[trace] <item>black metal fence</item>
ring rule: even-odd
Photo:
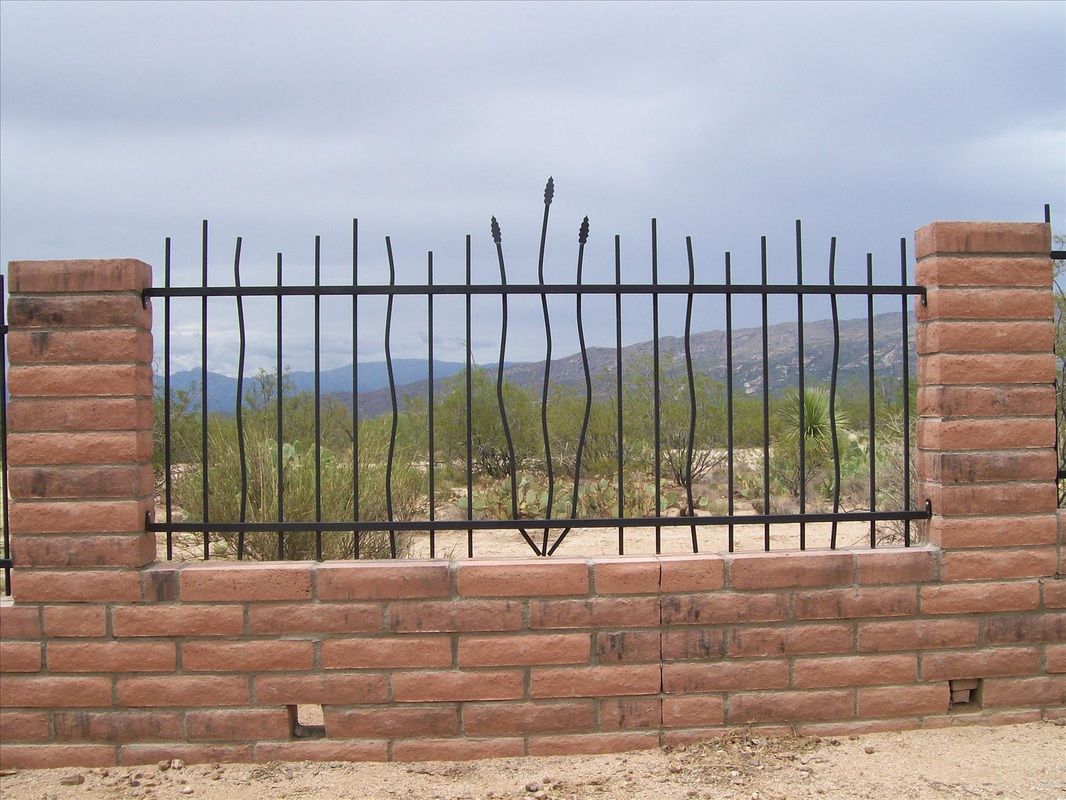
[[[6,276],[0,274],[0,482],[0,524],[2,531],[0,538],[0,567],[3,577],[3,593],[7,596],[11,596],[11,573],[13,564],[9,528],[9,503],[7,437],[7,358],[6,337],[8,330],[6,318]]]
[[[1056,444],[1058,460],[1057,478],[1058,486],[1058,506],[1063,507],[1066,503],[1066,488],[1063,483],[1066,479],[1066,444],[1063,440],[1064,429],[1062,423],[1063,410],[1066,404],[1066,359],[1061,351],[1063,341],[1066,340],[1063,329],[1066,321],[1063,317],[1063,309],[1066,305],[1066,296],[1059,281],[1059,271],[1066,260],[1066,250],[1051,249],[1050,257],[1056,263],[1054,281],[1055,303],[1054,317],[1055,321],[1055,346],[1058,362],[1058,374],[1056,382]],[[1044,223],[1051,224],[1051,204],[1044,204]],[[1061,243],[1061,237],[1057,237],[1056,243]]]
[[[618,554],[627,553],[627,532],[645,528],[657,554],[664,549],[664,531],[684,530],[687,550],[700,551],[699,531],[720,531],[710,549],[738,549],[737,529],[761,527],[761,549],[778,547],[771,533],[775,526],[798,526],[798,548],[842,546],[837,528],[846,523],[868,526],[868,546],[879,546],[878,526],[894,525],[900,544],[912,544],[912,522],[928,518],[930,509],[912,507],[910,298],[924,296],[923,288],[909,284],[906,241],[900,240],[898,281],[875,284],[873,257],[867,254],[865,283],[837,283],[837,240],[829,243],[826,283],[805,283],[801,224],[795,226],[795,283],[769,283],[766,236],[760,241],[759,282],[736,282],[731,253],[723,255],[724,283],[698,281],[691,237],[686,238],[687,282],[660,282],[658,229],[651,221],[650,283],[623,282],[620,238],[614,236],[614,283],[586,283],[583,270],[590,231],[587,217],[579,226],[574,283],[544,282],[545,246],[554,187],[550,180],[545,192],[536,283],[509,283],[502,230],[494,217],[490,225],[498,282],[472,283],[471,236],[465,239],[465,280],[461,283],[434,283],[432,252],[427,255],[425,283],[397,284],[392,242],[385,236],[388,283],[364,283],[359,272],[359,224],[353,219],[351,281],[330,285],[321,281],[320,242],[316,236],[313,285],[284,285],[282,255],[277,254],[275,284],[247,286],[241,282],[241,238],[236,239],[231,286],[208,282],[208,222],[203,222],[199,287],[172,285],[171,242],[166,243],[163,285],[144,292],[162,304],[162,379],[158,394],[159,484],[164,510],[147,528],[165,535],[167,558],[178,557],[179,541],[195,540],[195,557],[212,558],[219,543],[231,557],[398,557],[415,534],[427,538],[429,557],[440,557],[439,536],[458,536],[468,557],[475,555],[475,537],[510,537],[538,556],[554,555],[575,529],[616,529]],[[520,424],[539,427],[541,455],[516,452],[517,420],[509,416],[508,358],[509,300],[539,297],[546,349],[539,383],[527,391],[537,413]],[[400,428],[409,423],[399,399],[392,349],[396,298],[424,297],[427,348],[422,413],[416,418],[425,436],[419,461],[399,452]],[[322,299],[350,297],[351,399],[343,409],[351,452],[342,459],[323,448]],[[572,421],[582,420],[563,460],[554,452],[548,416],[553,394],[553,328],[548,299],[572,301],[581,366]],[[287,385],[283,315],[286,298],[312,298],[314,387],[309,396],[311,445],[302,461],[291,430],[293,388]],[[388,408],[376,418],[383,447],[368,456],[371,413],[360,407],[360,307],[375,298],[385,303],[383,356],[388,378]],[[231,411],[210,411],[208,357],[210,298],[232,298],[238,326],[236,396]],[[725,408],[704,409],[693,350],[693,301],[709,296],[724,306],[725,370],[718,397]],[[865,299],[864,413],[844,430],[840,414],[842,298]],[[878,440],[880,403],[875,365],[875,298],[897,309],[900,364],[894,390],[899,435],[890,442]],[[444,385],[434,376],[435,300],[462,299],[465,363],[449,383],[453,403],[444,412]],[[250,417],[245,300],[274,298],[275,363],[260,380],[255,419]],[[797,371],[787,422],[777,415],[787,393],[771,388],[768,302],[791,303]],[[196,391],[182,393],[173,388],[175,302],[199,300],[200,381]],[[828,299],[832,328],[832,362],[828,386],[813,386],[805,358],[805,313],[816,298]],[[735,362],[736,303],[757,301],[761,363],[757,376],[739,387]],[[638,376],[625,360],[623,298],[646,298],[651,314],[650,364]],[[484,297],[499,300],[499,358],[489,371],[474,366],[472,301]],[[582,301],[595,297],[614,299],[614,347],[593,376]],[[721,417],[714,440],[719,443],[719,505],[699,498],[693,465],[711,451],[696,437],[711,412]],[[669,297],[685,301],[683,369],[664,367],[659,301]],[[626,387],[650,377],[650,437],[638,446],[626,439]],[[588,476],[593,402],[613,406],[613,425],[597,434],[600,447],[607,435],[613,475]],[[485,482],[476,469],[489,425],[501,436],[494,509],[478,500]],[[775,496],[774,458],[787,450],[795,459],[792,494],[785,503]],[[878,455],[893,447],[899,469],[890,505],[879,486]],[[667,443],[662,422],[667,403],[680,404],[687,421]],[[445,474],[461,515],[440,519],[440,481]],[[739,404],[757,409],[744,455],[740,455]],[[490,421],[485,418],[478,389],[494,372],[495,408]],[[401,511],[397,483],[399,469],[419,487]],[[864,483],[862,504],[842,496],[843,469],[851,470],[850,484]],[[442,451],[438,436],[445,422],[466,432]],[[340,474],[348,486],[340,507],[325,501]],[[314,504],[295,512],[292,500],[298,481]],[[676,466],[672,491],[664,474],[664,451],[670,448]],[[593,485],[603,495],[595,513],[582,513]],[[817,546],[807,530],[817,524],[828,532]],[[528,491],[524,472],[536,471],[539,491]],[[231,497],[223,497],[214,483],[232,479]],[[219,447],[236,457],[221,468]],[[176,501],[177,482],[186,488],[185,502]],[[683,387],[665,398],[665,383]],[[819,488],[811,488],[815,470],[823,477]],[[328,402],[327,413],[336,418],[339,406]],[[647,455],[643,467],[634,451]]]

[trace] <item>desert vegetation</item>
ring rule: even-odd
[[[580,439],[586,408],[585,393],[559,386],[550,391],[546,408],[549,460],[544,446],[540,394],[505,381],[502,392],[511,441],[507,441],[499,409],[495,373],[477,369],[471,374],[471,497],[467,498],[467,423],[465,375],[456,375],[437,386],[434,405],[434,511],[437,519],[512,519],[615,517],[618,513],[618,420],[615,394],[595,391],[583,443]],[[390,413],[361,421],[353,431],[351,409],[335,396],[321,398],[317,463],[313,395],[282,384],[283,443],[277,444],[277,376],[261,372],[246,384],[238,437],[237,415],[211,412],[206,417],[208,456],[206,495],[209,521],[273,522],[278,519],[278,469],[283,472],[285,521],[387,521],[386,479],[393,420]],[[854,382],[840,386],[834,408],[826,385],[807,386],[802,399],[794,389],[771,395],[768,415],[769,497],[764,497],[764,422],[762,394],[733,394],[733,502],[735,514],[798,512],[802,485],[808,511],[832,510],[838,489],[840,510],[869,509],[870,435],[866,384]],[[727,513],[729,508],[727,388],[722,382],[695,376],[696,415],[689,463],[690,396],[687,380],[667,365],[660,377],[660,508],[665,516]],[[626,517],[654,516],[656,509],[653,378],[649,370],[628,378],[622,394],[622,510]],[[427,520],[429,513],[429,409],[426,395],[405,397],[401,386],[391,473],[393,520]],[[203,430],[197,392],[178,391],[171,398],[171,476],[175,519],[198,522],[204,518]],[[878,509],[903,509],[903,400],[900,381],[879,380],[874,387],[876,414],[874,424]],[[247,559],[277,558],[276,533],[247,533],[242,542]],[[386,557],[390,552],[388,531],[360,533],[360,558]],[[353,558],[354,535],[330,533],[323,537],[324,558]],[[312,558],[315,538],[311,532],[286,535],[286,558]],[[212,534],[213,555],[233,558],[237,547],[236,534]],[[162,408],[155,421],[157,483],[164,489]],[[877,531],[883,542],[899,537],[898,525],[884,524]],[[410,537],[398,533],[395,540],[402,556]],[[834,432],[840,467],[838,485],[833,457]],[[798,463],[801,438],[805,449],[805,470]],[[574,487],[577,466],[581,473],[575,504]]]

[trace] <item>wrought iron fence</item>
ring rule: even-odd
[[[11,596],[11,574],[13,562],[10,540],[7,435],[7,361],[6,338],[8,327],[6,319],[6,276],[0,274],[0,483],[0,524],[2,531],[0,538],[0,569],[3,575],[3,593],[7,596]]]
[[[736,549],[739,526],[761,527],[761,549],[771,550],[773,526],[798,526],[798,548],[812,547],[808,526],[828,527],[823,546],[841,547],[838,527],[846,523],[868,525],[868,546],[879,546],[878,525],[898,526],[900,544],[912,544],[912,523],[927,518],[931,510],[912,507],[910,298],[924,298],[924,288],[909,284],[906,241],[900,240],[898,282],[875,283],[873,256],[866,255],[866,283],[837,283],[837,239],[829,243],[827,283],[805,283],[801,224],[795,226],[795,284],[768,281],[767,237],[761,237],[758,283],[735,282],[732,255],[724,252],[724,283],[699,282],[691,237],[686,238],[687,282],[660,282],[658,227],[651,223],[650,283],[623,282],[620,237],[614,236],[614,283],[586,283],[583,269],[591,229],[586,216],[578,231],[574,283],[545,282],[545,245],[554,187],[550,179],[545,190],[536,283],[509,283],[502,231],[494,216],[490,224],[498,282],[473,283],[471,237],[465,238],[465,282],[435,283],[432,252],[427,255],[425,283],[398,283],[391,239],[385,236],[388,283],[368,284],[359,279],[359,221],[353,219],[351,281],[343,284],[322,283],[320,240],[316,236],[313,285],[284,285],[282,255],[277,254],[275,284],[249,286],[241,282],[241,238],[236,238],[232,285],[211,285],[208,272],[208,225],[203,222],[199,286],[173,286],[170,239],[166,242],[163,286],[145,290],[145,298],[162,300],[161,466],[159,480],[164,512],[147,529],[165,535],[167,558],[175,558],[177,537],[195,537],[196,557],[211,558],[220,541],[234,557],[398,557],[415,531],[428,538],[428,556],[439,557],[441,535],[463,536],[466,556],[475,556],[475,532],[494,537],[512,536],[538,557],[555,554],[575,529],[617,529],[617,553],[627,553],[627,532],[640,527],[654,533],[654,552],[663,552],[663,531],[687,530],[687,550],[700,551],[699,531],[714,530],[725,534],[712,549]],[[725,370],[719,397],[726,407],[717,435],[723,445],[724,498],[717,509],[695,496],[694,463],[706,454],[696,437],[703,401],[692,349],[694,299],[714,297],[724,305]],[[424,461],[415,466],[398,453],[398,429],[403,418],[392,351],[397,297],[424,297],[427,350],[424,388]],[[508,301],[522,296],[540,300],[545,350],[540,379],[529,391],[539,429],[540,455],[516,452],[516,420],[508,416]],[[352,453],[343,463],[323,449],[322,299],[351,298],[351,403],[344,411]],[[878,404],[874,346],[876,298],[896,299],[899,314],[898,437],[889,444],[898,451],[899,475],[890,505],[880,503],[878,456],[888,444],[878,439]],[[313,299],[314,388],[310,394],[312,446],[301,461],[286,421],[294,398],[286,381],[284,301],[295,296]],[[634,444],[625,440],[626,389],[637,376],[625,362],[623,298],[646,298],[651,309],[650,422],[646,471],[632,464]],[[575,417],[582,421],[563,464],[548,421],[553,389],[553,327],[548,298],[572,300],[581,368]],[[374,297],[385,302],[383,355],[387,372],[388,406],[383,415],[383,452],[366,456],[369,415],[360,411],[360,306]],[[448,422],[459,420],[461,444],[443,453],[438,445],[444,388],[434,374],[435,300],[462,298],[466,361],[453,378]],[[865,299],[865,429],[843,431],[840,416],[842,319],[837,303],[844,297]],[[236,394],[231,412],[209,411],[208,299],[232,298],[238,326]],[[794,298],[796,364],[795,403],[785,432],[770,410],[781,406],[783,393],[771,389],[768,304],[771,298]],[[253,420],[249,416],[245,299],[274,298],[275,360]],[[492,366],[495,409],[489,421],[474,408],[479,389],[492,376],[473,363],[471,301],[482,296],[499,300],[499,356]],[[172,385],[174,301],[199,299],[200,383],[195,394],[176,392]],[[813,298],[829,299],[832,329],[832,362],[828,388],[813,387],[806,375],[804,314]],[[736,302],[757,300],[761,360],[758,378],[738,387],[735,362]],[[614,299],[614,348],[593,380],[582,301],[594,297]],[[594,396],[613,407],[612,475],[593,481],[587,473]],[[684,299],[683,372],[666,370],[661,345],[660,298]],[[478,427],[492,423],[502,435],[495,510],[477,509],[483,479],[475,470],[484,438]],[[787,505],[774,498],[773,458],[787,449],[796,455],[794,494]],[[753,466],[739,463],[737,403],[757,404],[756,446],[748,448]],[[865,498],[860,507],[842,497],[842,471],[847,456],[853,474],[859,459]],[[446,472],[462,513],[458,519],[440,519],[438,479]],[[418,485],[417,498],[398,509],[397,475],[402,468]],[[233,431],[225,446],[237,454],[225,472],[217,465],[222,417]],[[682,406],[685,423],[664,442],[663,411]],[[338,474],[346,481],[340,516],[324,503],[324,478],[332,498]],[[754,513],[739,513],[741,479],[762,499]],[[314,504],[296,513],[290,506],[296,481],[309,491]],[[223,510],[211,482],[233,479],[233,499]],[[592,482],[605,494],[597,513],[582,513]],[[815,455],[826,480],[816,499],[811,497]],[[676,499],[668,491],[663,462],[673,456]],[[176,458],[176,425],[185,424],[184,455]],[[536,470],[540,491],[527,491],[523,472]],[[682,400],[663,395],[676,374]],[[176,480],[186,488],[186,504],[175,502]],[[642,491],[643,512],[630,498]],[[251,424],[257,425],[256,445],[249,442]]]
[[[1056,430],[1058,501],[1060,507],[1066,506],[1066,490],[1063,483],[1066,478],[1066,444],[1063,440],[1062,418],[1066,402],[1066,354],[1063,350],[1066,338],[1063,332],[1063,327],[1066,323],[1062,313],[1066,303],[1066,297],[1059,282],[1059,272],[1066,261],[1066,250],[1052,249],[1050,256],[1055,264],[1054,286],[1055,300],[1054,318],[1055,324],[1055,349],[1058,362],[1058,374],[1056,382]],[[1052,221],[1050,204],[1044,204],[1044,220],[1048,225]],[[1054,243],[1062,243],[1064,237],[1056,237]]]

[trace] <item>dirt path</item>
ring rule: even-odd
[[[618,554],[618,528],[575,528],[569,532],[556,553],[558,557],[582,557],[613,556]],[[534,554],[517,531],[475,531],[475,555],[481,558],[530,557]],[[661,528],[661,552],[668,555],[692,554],[690,527],[665,526]],[[655,529],[650,527],[626,528],[624,534],[626,555],[655,555]],[[737,524],[734,528],[734,544],[737,552],[760,552],[764,550],[764,525]],[[869,549],[869,524],[846,522],[837,525],[837,547]],[[723,526],[697,528],[700,553],[728,553],[728,528]],[[436,533],[436,547],[439,557],[465,558],[467,550],[467,535],[465,531]],[[771,548],[776,551],[800,550],[799,524],[776,523],[771,527]],[[805,528],[806,546],[809,550],[829,548],[832,529],[830,523],[808,523]],[[410,537],[412,558],[429,558],[428,534],[416,534]],[[530,531],[536,541],[540,540],[542,528]],[[551,531],[550,541],[554,541],[561,531]]]
[[[386,764],[315,763],[187,766],[161,771],[158,767],[21,771],[0,779],[2,800],[64,800],[89,797],[110,800],[141,798],[199,798],[203,800],[279,800],[286,797],[325,800],[569,800],[576,798],[643,800],[781,800],[799,798],[868,798],[872,800],[982,798],[1066,798],[1066,727],[1048,722],[1015,726],[918,731],[819,740],[750,738],[739,732],[721,741],[668,750],[597,756],[505,759],[458,763]],[[83,782],[63,786],[61,779],[78,780]]]

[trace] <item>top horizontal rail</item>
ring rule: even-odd
[[[390,296],[403,295],[426,296],[455,295],[538,295],[547,294],[578,295],[757,295],[846,295],[925,296],[927,290],[921,286],[874,284],[805,285],[791,284],[660,284],[433,284],[317,285],[177,287],[154,287],[143,291],[144,297],[185,297],[202,298],[206,297],[295,296]]]

